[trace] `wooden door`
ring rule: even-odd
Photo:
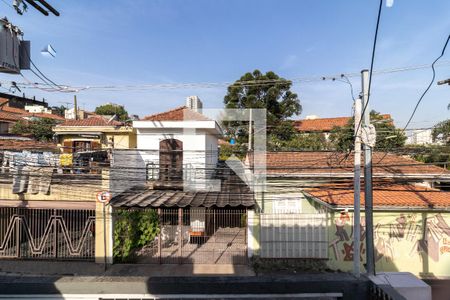
[[[183,177],[183,144],[181,141],[174,139],[168,139],[160,141],[159,161],[160,163],[160,180],[166,181],[177,180],[181,180]]]

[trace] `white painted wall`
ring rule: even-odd
[[[184,168],[183,173],[197,180],[210,179],[216,166],[218,159],[218,137],[220,133],[220,129],[215,121],[166,121],[162,122],[146,121],[134,121],[133,126],[137,131],[137,148],[142,158],[145,163],[153,163],[157,169],[159,162],[159,147],[161,141],[167,139],[177,139],[183,143],[183,164]]]
[[[50,114],[52,113],[51,109],[49,109],[43,106],[37,105],[27,105],[23,108],[27,111],[31,113],[45,113]]]
[[[416,129],[407,132],[407,139],[405,143],[411,145],[422,145],[433,144],[432,133],[432,129]]]

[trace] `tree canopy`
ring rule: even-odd
[[[406,139],[405,134],[400,130],[395,128],[392,119],[388,119],[376,111],[371,111],[370,114],[371,122],[375,127],[377,134],[375,149],[385,151],[404,146]],[[330,138],[331,147],[337,150],[348,151],[354,148],[354,118],[352,118],[350,122],[344,127],[336,127],[331,131]]]
[[[53,139],[53,134],[52,127],[56,125],[56,121],[54,119],[44,118],[40,118],[32,121],[19,121],[15,123],[11,130],[13,134],[30,135],[37,140],[44,141],[49,141]]]
[[[122,105],[112,104],[108,103],[108,104],[101,105],[95,108],[95,113],[99,115],[116,115],[117,117],[120,121],[124,121],[128,120],[128,113]]]
[[[264,74],[258,70],[254,70],[243,75],[240,79],[236,81],[228,87],[224,102],[226,108],[233,109],[263,108],[267,109],[267,131],[268,135],[275,139],[284,141],[292,138],[295,131],[292,122],[287,121],[290,117],[295,116],[300,114],[302,110],[301,104],[297,94],[291,91],[292,82],[280,77],[273,72],[269,71]],[[228,134],[233,136],[239,144],[247,142],[248,136],[248,127],[242,122],[227,122],[225,125]]]
[[[432,133],[433,141],[441,141],[446,144],[450,144],[450,119],[440,122],[434,126]]]

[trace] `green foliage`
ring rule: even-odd
[[[227,93],[224,99],[225,107],[230,109],[263,108],[267,108],[267,133],[277,139],[282,140],[289,140],[295,131],[292,122],[288,122],[287,119],[293,116],[301,114],[302,108],[298,96],[291,91],[292,82],[281,77],[270,71],[264,74],[257,70],[244,74],[241,78],[228,87]],[[227,122],[225,124],[227,135],[235,138],[238,144],[243,144],[248,142],[248,122]]]
[[[120,121],[124,121],[128,120],[128,113],[125,109],[124,106],[113,104],[106,104],[98,106],[95,110],[95,113],[99,115],[116,115]]]
[[[432,132],[433,141],[441,141],[445,143],[450,145],[450,119],[443,121],[435,125]]]
[[[285,141],[281,141],[277,139],[273,138],[269,138],[268,147],[269,151],[291,151],[308,150],[312,151],[329,150],[329,145],[323,133],[308,133],[306,134],[299,134],[295,135],[292,139]]]
[[[32,121],[18,121],[12,128],[11,132],[15,134],[30,135],[37,140],[44,141],[49,141],[53,139],[53,134],[52,127],[56,125],[56,121],[54,119],[44,118],[40,118]]]
[[[117,217],[114,226],[114,242],[113,253],[115,261],[124,262],[128,262],[133,260],[135,250],[139,248],[147,245],[153,241],[160,231],[159,226],[159,221],[157,213],[155,210],[136,211],[126,210],[117,210]]]
[[[221,144],[220,147],[219,156],[219,160],[225,161],[226,160],[231,156],[233,155],[239,158],[240,159],[244,159],[246,154],[246,150],[244,146],[242,145],[237,144],[233,145],[227,144]]]
[[[65,115],[66,107],[62,105],[60,106],[55,106],[51,107],[51,108],[55,114],[59,115],[64,117]]]
[[[425,163],[429,163],[437,165],[437,166],[446,168],[450,170],[450,146],[439,146],[433,145],[435,146],[425,146],[417,147],[413,149],[416,153],[411,156],[416,160]]]
[[[400,130],[395,128],[392,119],[387,119],[375,111],[371,111],[370,114],[371,123],[375,126],[377,134],[375,149],[377,150],[386,151],[404,146],[406,139],[405,134]],[[348,151],[354,148],[354,118],[352,118],[350,122],[345,127],[337,127],[332,130],[330,137],[331,147],[337,150],[344,151]]]

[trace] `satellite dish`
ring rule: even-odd
[[[53,47],[49,44],[48,45],[44,47],[41,51],[41,54],[44,56],[50,57],[54,57],[56,56],[56,52]]]

